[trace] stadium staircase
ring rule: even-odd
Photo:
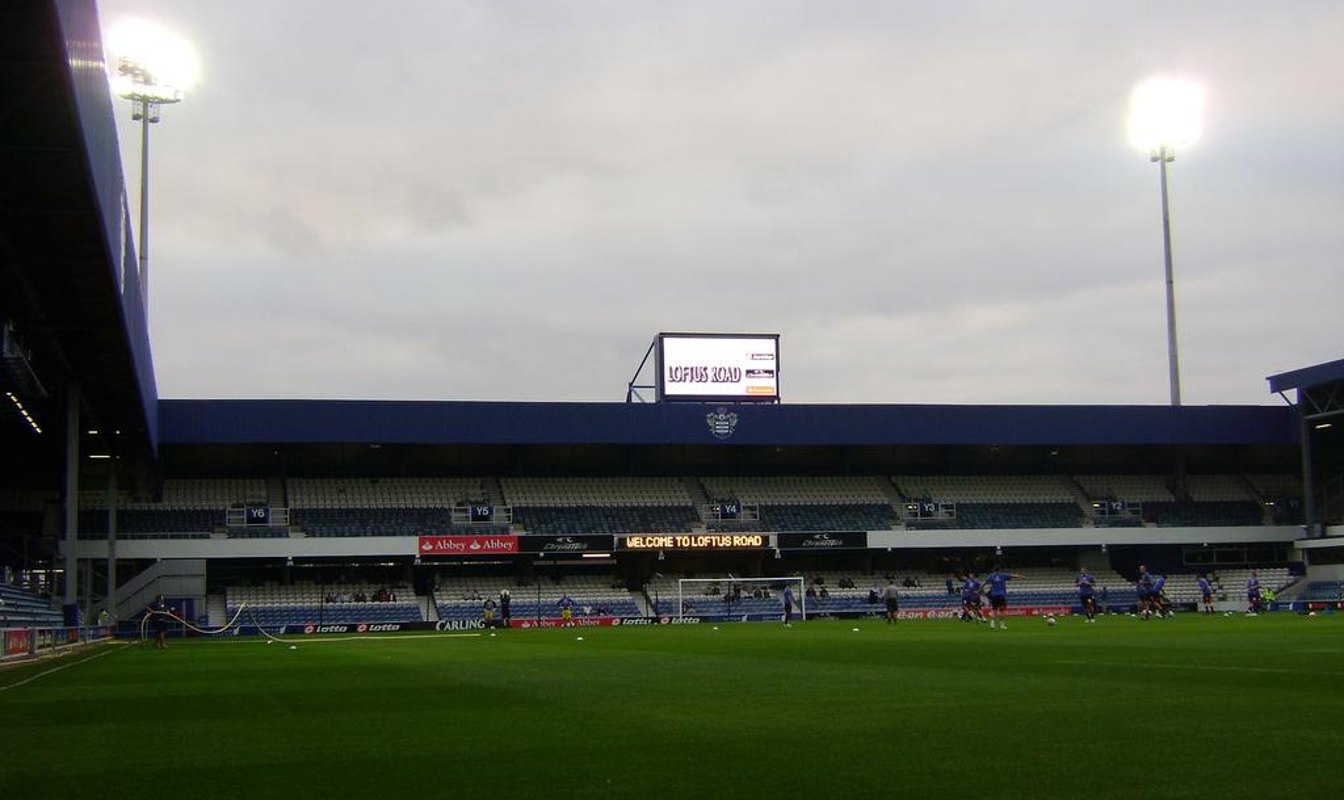
[[[438,612],[438,609],[432,593],[422,595],[417,595],[417,602],[420,608],[421,616],[423,620],[431,622],[437,622],[441,618]]]
[[[170,596],[204,596],[206,568],[204,559],[168,559],[155,562],[120,586],[117,591],[118,603],[116,618],[124,620],[134,618],[146,608],[156,595],[161,593]]]
[[[703,510],[711,504],[710,497],[697,477],[691,476],[682,477],[682,482],[696,510],[697,519],[702,526],[706,523]]]
[[[1082,520],[1083,527],[1095,527],[1094,516],[1093,500],[1073,476],[1064,476],[1075,501],[1083,515]]]
[[[877,480],[880,491],[887,499],[892,508],[894,518],[898,523],[902,518],[902,511],[905,506],[906,500],[890,477],[884,477]]]
[[[502,485],[497,476],[484,476],[480,480],[481,489],[485,496],[483,499],[494,505],[507,505],[507,500]]]
[[[206,597],[206,602],[207,624],[211,627],[218,627],[222,626],[229,621],[226,605],[226,595],[222,592],[217,592]]]
[[[274,507],[289,507],[288,495],[284,479],[276,477],[267,480],[267,494],[269,504]]]

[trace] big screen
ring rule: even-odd
[[[779,335],[717,334],[687,334],[661,333],[659,337],[659,396],[664,400],[755,402],[777,402],[779,398]]]

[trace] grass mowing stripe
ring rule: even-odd
[[[1313,675],[1324,675],[1334,677],[1344,677],[1344,670],[1307,670],[1284,668],[1195,664],[1140,662],[1105,662],[1078,660],[1059,660],[1054,663],[1069,665],[1078,665],[1126,668],[1203,670],[1209,671]]]

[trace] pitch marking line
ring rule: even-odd
[[[1119,662],[1103,662],[1080,660],[1058,660],[1053,663],[1077,666],[1091,666],[1148,668],[1165,669],[1177,669],[1206,671],[1265,673],[1338,676],[1344,675],[1341,671],[1323,670],[1310,670],[1286,668],[1254,667],[1214,665],[1168,664],[1148,662],[1123,663]]]
[[[21,687],[38,679],[72,667],[80,665],[115,652],[121,648],[113,649],[109,648],[81,660],[60,665],[36,674],[16,683],[0,686],[0,692]],[[120,643],[123,648],[129,643]]]
[[[293,638],[283,639],[276,637],[274,641],[291,644],[300,643],[344,642],[355,641],[418,640],[425,640],[445,638],[460,638],[481,637],[482,633],[437,633],[433,634],[364,635],[354,636],[332,637],[318,635],[312,638]]]

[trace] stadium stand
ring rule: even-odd
[[[892,527],[893,509],[888,505],[864,504],[860,505],[764,505],[759,507],[760,521],[754,528],[758,530],[785,531],[885,530]]]
[[[322,585],[313,582],[301,581],[287,586],[271,582],[258,586],[229,586],[226,591],[226,612],[231,620],[245,603],[247,608],[239,620],[240,624],[256,623],[264,626],[418,621],[423,618],[413,590],[405,586],[380,586],[368,583],[341,582]],[[394,599],[376,601],[371,599],[384,589],[391,592]]]
[[[1171,501],[1175,499],[1168,486],[1168,479],[1158,475],[1083,475],[1074,476],[1076,481],[1091,499],[1096,500],[1112,499],[1133,503],[1141,503],[1151,501]]]
[[[1004,529],[1081,527],[1084,521],[1083,498],[1067,477],[1059,475],[995,476],[954,475],[950,476],[897,476],[893,480],[903,496],[912,501],[926,500],[941,504],[955,504],[955,515],[932,520],[906,518],[906,526],[919,528],[942,527],[965,529]]]
[[[420,509],[435,508],[450,509],[457,505],[489,499],[479,478],[370,478],[352,479],[323,479],[295,478],[288,481],[289,504],[292,508],[307,509],[345,509],[349,508]]]
[[[706,496],[716,502],[733,500],[756,511],[760,519],[736,522],[715,521],[709,524],[710,529],[725,530],[744,528],[772,531],[882,530],[891,529],[894,513],[891,488],[883,489],[885,478],[872,476],[758,477],[706,477],[700,479]]]
[[[745,504],[774,505],[889,505],[889,499],[880,486],[881,478],[869,476],[845,477],[839,476],[807,477],[760,477],[702,477],[701,481],[708,495],[716,499],[733,498]]]
[[[487,598],[498,601],[501,591],[509,591],[511,599],[511,615],[515,620],[560,618],[558,603],[566,595],[574,601],[574,616],[642,616],[644,612],[633,594],[616,578],[577,574],[565,576],[558,581],[545,577],[521,584],[514,578],[467,576],[444,577],[434,591],[434,600],[440,619],[473,622],[483,619],[483,604]]]
[[[309,536],[343,537],[356,536],[412,536],[451,533],[488,533],[507,532],[508,524],[474,524],[459,518],[454,509],[473,503],[491,503],[480,478],[393,478],[315,479],[300,478],[289,480],[288,489],[291,525]]]
[[[1271,523],[1276,525],[1289,524],[1300,524],[1304,521],[1302,504],[1303,490],[1301,481],[1296,475],[1255,473],[1247,475],[1246,480],[1264,504]]]
[[[550,535],[611,534],[654,532],[689,532],[697,520],[695,510],[688,506],[612,506],[536,507],[514,506],[514,518],[528,533]]]
[[[1304,592],[1298,596],[1297,600],[1309,602],[1331,602],[1344,601],[1344,581],[1312,581],[1307,586]]]
[[[253,504],[267,504],[267,487],[264,479],[166,479],[163,483],[162,500],[155,502],[135,502],[125,493],[117,498],[117,537],[134,538],[208,538],[212,532],[226,528],[226,509]],[[81,538],[106,538],[108,533],[108,498],[106,492],[82,492],[80,496],[79,532]]]
[[[513,518],[528,533],[554,535],[638,533],[643,532],[689,532],[699,519],[694,505],[683,483],[675,478],[504,478],[499,481],[505,498],[512,508]]]
[[[51,600],[33,592],[8,583],[0,583],[0,628],[15,627],[55,627],[63,625],[63,615],[58,609],[54,608]]]
[[[1262,524],[1262,510],[1256,503],[1245,501],[1220,501],[1216,502],[1148,502],[1143,504],[1143,516],[1145,521],[1162,527],[1208,527],[1231,526],[1254,526]]]
[[[599,507],[624,506],[694,506],[683,482],[675,478],[594,478],[588,477],[546,478],[524,477],[520,478],[501,478],[500,483],[507,502],[513,506],[546,507],[571,507],[584,506]]]

